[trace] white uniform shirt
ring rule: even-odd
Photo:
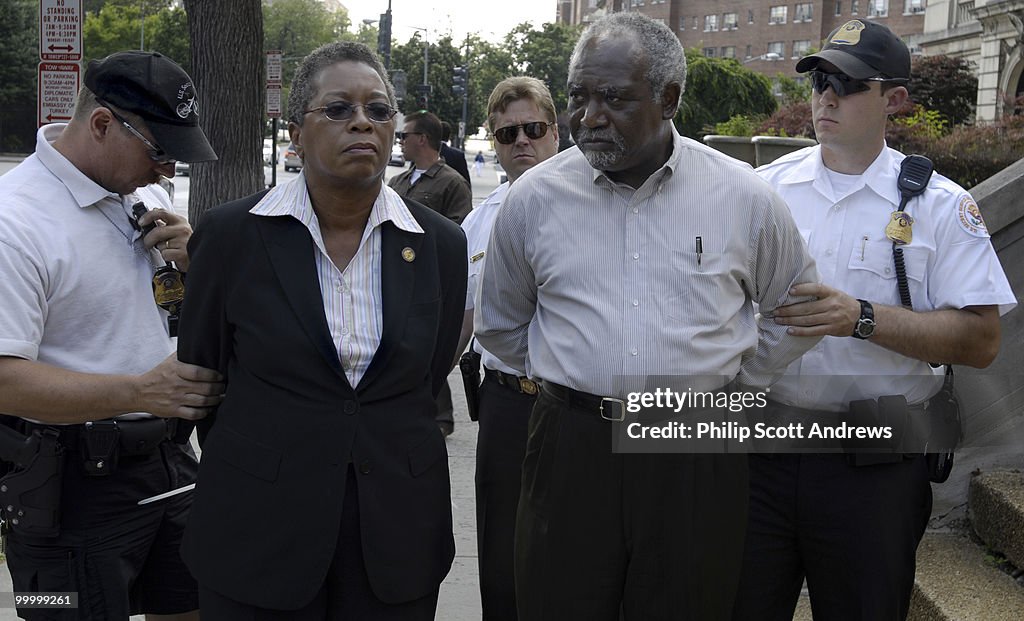
[[[173,209],[166,192],[157,185],[143,187],[124,197],[111,193],[87,177],[51,145],[67,125],[53,123],[38,130],[36,152],[0,178],[0,265],[0,355],[22,358],[73,371],[101,374],[141,374],[156,366],[175,350],[174,340],[169,338],[165,312],[155,305],[151,283],[155,269],[163,264],[156,251],[143,249],[140,233],[131,227],[128,217],[132,204],[140,200],[150,208]]]
[[[356,252],[343,271],[335,265],[327,253],[316,214],[310,200],[304,176],[301,172],[295,179],[277,186],[265,195],[249,212],[255,215],[272,217],[291,216],[303,224],[309,232],[327,322],[336,351],[351,386],[356,387],[363,376],[380,344],[383,327],[383,305],[381,289],[381,225],[388,220],[401,230],[420,234],[424,232],[399,195],[389,187],[383,186],[373,206]]]
[[[467,238],[468,260],[468,278],[467,297],[465,310],[474,309],[474,299],[478,294],[481,278],[486,260],[487,247],[495,219],[509,187],[509,181],[500,185],[493,191],[473,210],[468,214],[462,225]],[[479,341],[473,340],[474,350],[481,354],[481,362],[487,368],[519,376],[525,375],[524,371],[515,369],[503,363],[495,356],[480,345]]]
[[[797,151],[756,170],[785,199],[817,265],[823,283],[874,304],[900,306],[891,243],[884,229],[901,201],[896,179],[904,155],[886,147],[869,167],[842,195],[834,192],[820,154],[820,145]],[[957,309],[977,305],[999,305],[1001,315],[1015,306],[1016,300],[995,253],[977,207],[970,193],[936,172],[923,194],[911,200],[905,210],[914,218],[911,243],[902,247],[914,311]],[[850,400],[902,393],[912,405],[926,400],[939,390],[943,368],[932,369],[927,363],[903,356],[865,340],[828,336],[787,368],[786,376],[772,387],[773,398],[798,407],[843,411]]]

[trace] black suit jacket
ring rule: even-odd
[[[349,463],[357,475],[362,544],[371,587],[381,601],[396,603],[419,598],[435,590],[450,568],[454,553],[446,444],[435,422],[434,399],[449,371],[462,321],[466,284],[466,240],[458,226],[424,206],[407,203],[425,234],[406,233],[388,222],[382,230],[383,331],[380,345],[358,387],[350,387],[335,351],[325,317],[314,261],[315,247],[307,229],[294,218],[255,216],[248,212],[262,195],[255,195],[209,211],[189,243],[191,262],[180,326],[179,359],[219,370],[227,378],[226,396],[215,414],[200,423],[203,451],[198,484],[181,551],[198,582],[232,599],[264,608],[293,609],[309,602],[323,583],[335,551]]]

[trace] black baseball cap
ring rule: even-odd
[[[182,68],[168,57],[155,52],[128,51],[116,53],[99,60],[90,61],[85,76],[85,85],[97,98],[122,110],[136,114],[144,120],[159,147],[171,157],[183,162],[199,162],[216,160],[217,156],[199,125],[199,109],[193,81]]]
[[[843,73],[855,79],[864,79],[872,77],[881,77],[906,80],[910,78],[911,64],[910,54],[906,45],[887,27],[873,21],[850,20],[831,32],[820,52],[805,57],[799,60],[796,66],[796,71],[802,73],[816,69],[820,61],[828,61]]]

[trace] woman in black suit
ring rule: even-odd
[[[180,328],[179,359],[219,370],[226,377],[226,393],[217,413],[200,424],[203,452],[195,501],[183,544],[183,556],[200,584],[203,619],[433,619],[439,587],[454,557],[446,444],[434,421],[434,399],[445,379],[454,355],[463,311],[466,279],[465,240],[460,228],[427,208],[404,201],[381,182],[394,142],[396,95],[377,56],[362,44],[337,43],[323,46],[304,59],[293,81],[288,111],[290,136],[303,160],[303,172],[289,184],[215,208],[204,217],[189,246],[192,261]]]

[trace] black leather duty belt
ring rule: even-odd
[[[79,451],[89,435],[98,434],[106,434],[116,438],[120,456],[139,456],[151,454],[165,440],[174,438],[177,430],[178,419],[150,418],[124,420],[107,419],[80,424],[66,425],[43,425],[26,421],[26,434],[38,430],[52,429],[58,433],[58,442],[67,449]]]
[[[540,384],[528,378],[502,372],[484,367],[485,378],[491,378],[499,384],[516,392],[532,396],[538,394],[540,390]]]
[[[612,422],[621,422],[625,419],[626,403],[621,399],[610,397],[604,397],[586,393],[546,381],[541,382],[542,389],[552,397],[563,402],[569,407],[595,414],[604,420]]]

